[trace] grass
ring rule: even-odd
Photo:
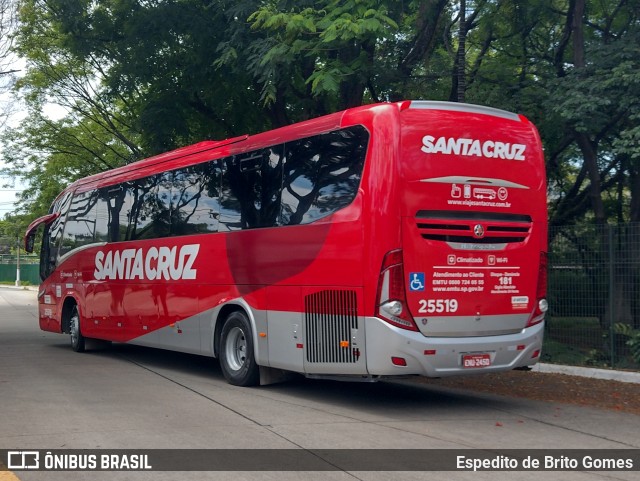
[[[615,355],[614,363],[612,361],[610,335],[609,330],[601,327],[597,318],[591,317],[553,317],[547,323],[545,330],[545,338],[543,344],[542,361],[559,364],[608,368],[612,367],[627,369],[640,370],[640,365],[634,361],[628,349],[620,336],[616,336]]]

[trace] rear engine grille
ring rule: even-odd
[[[422,237],[429,240],[458,243],[485,244],[503,244],[524,242],[530,234],[532,223],[531,217],[527,215],[485,212],[445,211],[421,210],[416,215],[416,224]]]
[[[326,290],[305,296],[306,360],[311,363],[355,363],[358,359],[358,351],[351,348],[351,337],[352,329],[358,329],[357,304],[356,291],[342,290]]]

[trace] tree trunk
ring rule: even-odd
[[[456,95],[456,102],[465,102],[466,80],[465,74],[466,66],[466,37],[467,33],[466,16],[466,0],[460,0],[460,20],[458,36],[457,65],[456,80],[457,78]]]
[[[572,27],[573,27],[573,62],[576,68],[585,68],[585,63],[584,32],[583,27],[583,19],[585,11],[585,0],[576,0],[575,4]]]
[[[602,197],[602,191],[600,175],[597,159],[597,149],[590,140],[587,134],[575,131],[574,135],[577,143],[582,153],[585,166],[587,170],[590,183],[589,189],[589,195],[594,214],[596,225],[602,225],[606,223],[606,214]]]

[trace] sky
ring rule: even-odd
[[[0,174],[0,219],[4,217],[7,213],[14,211],[17,206],[16,195],[25,190],[25,184]],[[46,104],[44,108],[45,114],[52,119],[58,119],[64,116],[64,111],[61,107],[54,104]],[[16,126],[26,115],[24,108],[19,108],[13,113],[8,122],[8,126]],[[4,93],[0,95],[0,103],[9,102],[18,102],[13,98],[11,93]],[[24,61],[17,59],[14,65],[9,66],[18,70],[22,70],[26,67]],[[5,167],[0,156],[0,168]],[[0,142],[0,154],[2,150],[3,146]]]
[[[0,217],[4,217],[4,215],[8,213],[13,211],[16,207],[15,196],[25,187],[21,185],[17,185],[6,187],[4,187],[5,182],[7,181],[7,177],[0,177],[0,182],[2,182],[3,187],[0,187]]]
[[[0,174],[0,218],[2,218],[8,213],[14,210],[16,206],[16,195],[20,193],[24,188],[24,184],[20,183],[9,177]],[[5,167],[0,157],[0,168]],[[0,144],[0,153],[4,145]],[[15,123],[15,120],[11,121]]]
[[[8,213],[15,209],[15,204],[16,196],[25,186],[16,182],[10,178],[0,174],[0,218],[2,218]],[[8,118],[7,126],[15,126],[24,118],[26,114],[23,109],[18,109]],[[0,105],[17,102],[11,92],[0,93]],[[19,59],[14,59],[11,64],[6,66],[9,69],[24,70],[25,62]],[[0,168],[5,167],[0,156]],[[0,154],[4,146],[0,142]]]
[[[16,206],[16,195],[20,193],[24,188],[24,184],[22,184],[9,177],[0,174],[0,218],[2,218],[8,213],[14,210]],[[0,157],[0,168],[5,167]],[[0,152],[2,149],[4,145],[0,144]]]

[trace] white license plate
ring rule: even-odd
[[[481,354],[473,354],[463,355],[462,359],[464,368],[482,368],[487,367],[491,365],[491,355],[487,353]]]

